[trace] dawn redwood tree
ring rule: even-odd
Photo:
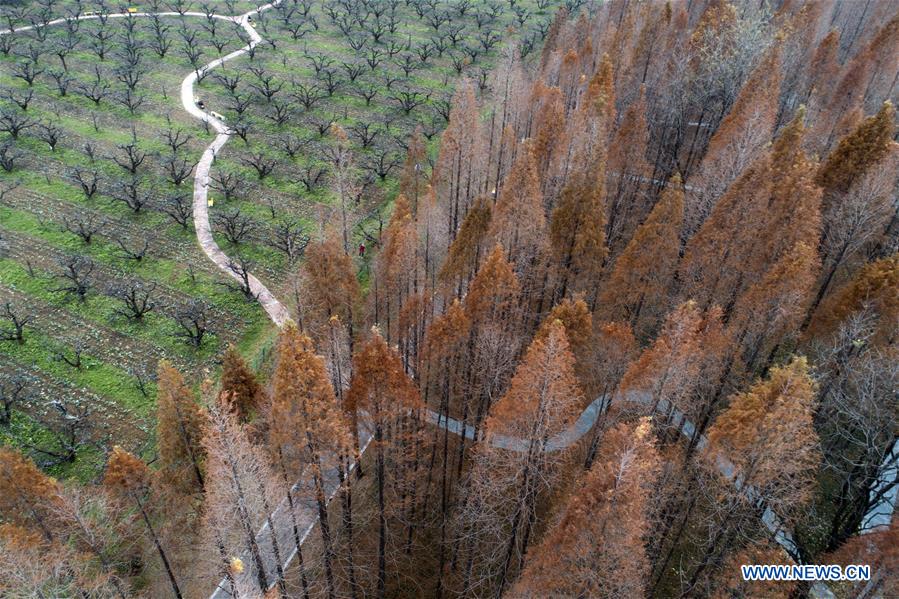
[[[895,109],[890,101],[886,101],[878,113],[862,122],[856,129],[842,139],[821,165],[815,180],[825,191],[825,207],[828,208],[848,191],[854,181],[876,165],[889,151],[895,128]]]
[[[453,98],[448,127],[442,134],[437,162],[434,168],[433,181],[439,204],[445,212],[447,241],[451,242],[471,205],[480,194],[487,191],[483,187],[486,176],[486,152],[474,88],[470,81],[464,79],[458,86]]]
[[[639,413],[653,416],[660,408],[669,419],[674,407],[690,414],[688,402],[693,401],[693,392],[698,384],[703,332],[703,312],[695,302],[690,301],[681,305],[669,313],[659,335],[628,368],[621,381],[620,388],[625,411],[635,410]],[[663,427],[667,424],[666,418],[657,418],[656,424]]]
[[[574,357],[570,351],[563,323],[555,321],[544,339],[535,339],[517,369],[507,392],[492,408],[485,427],[485,441],[477,445],[472,454],[472,469],[467,482],[466,501],[459,514],[459,533],[464,542],[463,596],[490,593],[498,597],[522,568],[539,518],[537,506],[553,489],[565,460],[566,451],[549,451],[551,439],[565,430],[572,422],[583,399],[574,374]],[[498,436],[520,439],[511,450],[496,446],[491,440]]]
[[[404,425],[416,427],[421,401],[417,388],[404,371],[402,362],[397,352],[389,347],[375,327],[368,339],[359,349],[354,357],[354,369],[348,396],[349,407],[352,412],[364,414],[373,430],[373,442],[376,455],[375,473],[377,488],[378,520],[378,554],[377,597],[383,599],[386,593],[387,561],[386,549],[387,533],[387,499],[385,495],[388,477],[387,466],[387,452],[391,443],[390,430],[402,429]],[[402,474],[398,472],[392,472],[389,477],[396,478]]]
[[[465,365],[468,393],[462,393],[461,420],[468,427],[474,415],[474,432],[476,437],[493,401],[502,394],[514,370],[514,364],[521,341],[519,306],[521,287],[511,264],[506,258],[502,246],[496,245],[486,257],[470,285],[463,302],[465,313],[471,323],[470,351]],[[463,436],[459,451],[459,471],[466,442]]]
[[[445,259],[440,269],[439,278],[452,294],[458,297],[462,297],[469,283],[476,273],[482,257],[486,253],[488,240],[487,236],[492,215],[492,203],[486,196],[481,196],[475,202],[466,215],[455,238],[450,245]]]
[[[270,444],[274,454],[276,467],[280,469],[288,502],[293,502],[290,491],[293,481],[287,473],[302,471],[304,465],[311,465],[315,500],[318,507],[318,521],[323,547],[323,562],[329,598],[335,596],[335,584],[333,571],[334,543],[328,519],[326,481],[330,470],[336,467],[341,457],[349,454],[352,449],[352,441],[342,407],[338,405],[323,358],[315,354],[311,339],[290,323],[280,333],[277,364],[273,377],[273,392],[271,414]],[[300,551],[301,541],[296,523],[294,522],[296,549]],[[353,581],[355,566],[351,554],[348,566]]]
[[[165,485],[178,492],[190,495],[201,492],[204,487],[203,465],[204,457],[201,441],[206,418],[203,411],[197,403],[192,391],[185,382],[180,372],[168,362],[164,360],[159,363],[157,386],[157,441],[159,453],[160,476]]]
[[[439,415],[449,415],[451,399],[465,395],[465,378],[462,368],[466,358],[471,322],[458,299],[454,299],[444,313],[437,316],[432,320],[426,332],[418,371],[422,395],[426,404],[436,404]],[[450,469],[449,436],[449,427],[439,427],[435,432],[425,493],[425,503],[429,503],[433,468],[437,457],[438,447],[440,452],[440,533],[436,590],[437,597],[444,592],[444,568],[447,556],[448,535],[451,495],[455,478],[455,469]]]
[[[608,431],[604,437],[595,464],[576,483],[558,521],[534,549],[527,564],[512,591],[515,596],[529,597],[564,596],[583,596],[611,598],[644,596],[650,568],[643,541],[652,528],[649,516],[652,492],[661,467],[661,458],[655,445],[650,422],[643,418],[636,426],[620,424]]]
[[[270,579],[264,565],[266,559],[274,560],[278,590],[283,596],[287,593],[283,569],[283,554],[272,520],[272,513],[280,498],[269,462],[261,447],[252,444],[245,429],[229,411],[229,407],[221,396],[209,406],[209,415],[202,441],[203,449],[206,455],[206,469],[203,522],[205,535],[210,546],[221,556],[223,548],[225,556],[250,555],[249,568],[255,583],[252,593],[264,594],[269,591]],[[266,522],[269,538],[264,550],[255,535],[261,522]]]
[[[230,403],[231,409],[240,422],[246,422],[254,415],[259,415],[266,402],[265,391],[257,380],[255,375],[234,346],[229,344],[222,359],[222,371],[220,379],[220,386],[226,402]]]
[[[543,206],[543,195],[540,191],[540,178],[534,158],[534,152],[530,142],[521,145],[493,209],[493,218],[490,222],[490,237],[496,243],[502,244],[519,272],[526,272],[543,253],[546,235],[546,218]]]
[[[298,324],[312,336],[320,347],[328,331],[330,318],[337,317],[345,327],[350,339],[354,336],[357,309],[361,293],[352,258],[343,251],[339,235],[335,230],[325,231],[321,239],[312,239],[306,249],[302,275],[298,283]]]
[[[672,285],[681,245],[679,235],[683,221],[684,193],[680,175],[675,175],[669,182],[647,218],[638,228],[625,248],[615,261],[608,281],[604,284],[598,305],[605,316],[610,320],[627,320],[640,337],[652,333],[668,304],[668,295]]]
[[[716,490],[715,508],[707,522],[701,543],[703,552],[692,568],[684,590],[700,592],[710,575],[721,566],[725,557],[746,527],[757,526],[758,501],[763,501],[787,523],[794,521],[799,511],[811,499],[815,473],[820,461],[818,437],[813,425],[813,418],[816,408],[816,389],[805,357],[795,357],[785,366],[772,368],[767,378],[756,382],[747,391],[735,394],[709,430],[709,449],[702,466],[725,479]],[[733,472],[720,474],[718,457],[733,463]],[[739,476],[741,485],[733,485],[732,478]]]
[[[606,193],[606,206],[607,214],[606,235],[609,247],[618,252],[631,236],[634,224],[642,222],[651,205],[648,201],[651,187],[648,183],[652,175],[651,168],[645,157],[647,152],[649,141],[649,133],[646,118],[647,107],[645,89],[641,88],[640,95],[626,110],[612,138],[610,148],[615,149],[608,154]]]
[[[600,156],[580,170],[571,173],[552,214],[549,230],[549,237],[555,258],[560,271],[559,295],[564,296],[569,290],[586,292],[589,305],[595,306],[596,291],[608,251],[606,244],[605,199],[605,166],[604,157]]]
[[[764,57],[747,80],[732,107],[711,138],[704,157],[695,175],[689,178],[691,189],[687,198],[685,222],[688,234],[700,227],[721,195],[759,155],[772,136],[778,109],[779,92],[782,78],[779,47],[775,45]]]
[[[399,329],[399,314],[401,306],[407,297],[416,291],[415,286],[418,280],[417,271],[417,234],[410,204],[406,197],[401,194],[396,197],[391,218],[381,237],[380,250],[375,261],[375,278],[373,295],[374,307],[374,319],[377,324],[383,323],[387,343],[402,342],[401,333]]]
[[[156,527],[153,523],[149,506],[151,487],[151,472],[145,463],[120,447],[115,445],[109,459],[104,478],[104,485],[115,494],[121,496],[127,504],[133,504],[137,509],[148,532],[165,570],[173,594],[177,599],[181,599],[182,592],[178,584],[168,557],[164,549]]]
[[[899,315],[899,300],[894,292],[899,285],[899,253],[893,255],[870,263],[861,268],[852,279],[832,294],[815,312],[807,332],[807,336],[822,338],[837,331],[841,324],[847,321],[853,316],[871,310],[879,317],[874,340],[882,345],[894,342],[897,334],[895,325],[896,319]]]
[[[52,518],[52,503],[59,490],[57,481],[43,473],[32,461],[10,447],[0,447],[0,509],[5,521],[40,531],[47,542],[52,541],[58,533],[54,529]]]
[[[400,176],[399,187],[400,194],[404,195],[410,202],[413,216],[417,213],[419,202],[425,195],[428,179],[426,167],[428,162],[427,151],[420,124],[415,130],[409,141],[405,158]]]

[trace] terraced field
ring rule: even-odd
[[[35,25],[30,31],[0,36],[0,305],[10,312],[0,322],[3,332],[14,331],[14,319],[25,320],[24,341],[0,340],[0,397],[10,422],[0,421],[0,440],[26,448],[37,461],[56,475],[92,479],[113,442],[153,459],[154,372],[159,359],[170,359],[195,382],[215,373],[217,358],[229,342],[258,363],[275,334],[257,303],[245,297],[197,247],[190,212],[194,164],[214,135],[181,109],[178,92],[184,75],[246,44],[244,31],[232,22],[211,16],[240,14],[255,7],[249,2],[184,3],[135,2],[126,6],[46,1],[2,8],[1,28]],[[267,42],[201,79],[196,100],[223,116],[236,135],[213,164],[210,211],[218,243],[230,254],[252,264],[252,271],[280,297],[288,297],[305,240],[339,221],[332,169],[335,123],[348,132],[352,162],[348,171],[354,192],[350,209],[353,243],[377,243],[382,212],[392,199],[405,145],[417,127],[433,147],[446,121],[452,88],[461,75],[488,86],[487,71],[503,55],[502,40],[515,38],[525,56],[542,41],[556,6],[546,0],[513,1],[506,4],[475,2],[317,2],[292,0],[256,17],[253,24]],[[171,11],[175,15],[108,18],[103,14],[131,10],[148,13]],[[91,13],[100,17],[46,25],[51,19]]]

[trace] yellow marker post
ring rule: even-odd
[[[208,198],[207,203],[208,207],[212,207],[214,205],[214,201],[212,198]]]

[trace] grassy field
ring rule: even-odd
[[[0,38],[0,107],[4,132],[0,134],[0,304],[27,321],[24,342],[0,341],[0,391],[12,417],[0,426],[0,441],[22,447],[55,476],[94,478],[113,442],[153,459],[155,367],[162,357],[174,362],[194,383],[216,373],[218,357],[230,342],[258,363],[276,334],[259,305],[243,297],[197,247],[189,211],[193,165],[213,135],[182,110],[179,98],[181,79],[195,68],[244,45],[246,34],[234,23],[201,17],[166,16],[157,18],[95,19],[60,24]],[[433,149],[445,123],[452,89],[461,75],[487,86],[487,71],[499,58],[504,38],[522,39],[525,54],[541,41],[555,6],[542,0],[500,4],[462,0],[458,2],[288,2],[254,18],[254,25],[267,42],[201,80],[197,97],[241,132],[221,151],[213,168],[211,215],[218,242],[227,253],[252,261],[254,271],[280,298],[286,298],[299,261],[274,247],[278,227],[293,227],[301,241],[336,219],[328,153],[333,144],[330,124],[340,124],[350,137],[359,200],[353,211],[355,239],[375,239],[382,213],[396,192],[396,178],[408,138],[418,126]],[[1,27],[37,24],[62,16],[98,12],[174,10],[240,14],[255,7],[251,2],[91,4],[66,0],[2,7]],[[209,329],[198,347],[184,340],[184,313],[199,306]],[[138,319],[124,316],[128,291],[144,294],[154,308]],[[81,294],[63,274],[74,267],[85,284]],[[12,320],[3,318],[0,328],[11,329]],[[247,234],[235,235],[229,221]]]

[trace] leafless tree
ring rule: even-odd
[[[150,192],[142,189],[142,180],[138,177],[130,177],[132,178],[120,181],[112,195],[113,199],[122,202],[127,206],[136,214],[140,213],[143,208],[150,202],[151,197]]]
[[[13,140],[17,140],[22,132],[35,125],[35,121],[23,112],[11,110],[3,106],[0,110],[0,132],[7,132]]]
[[[12,172],[15,168],[16,161],[23,157],[23,153],[16,149],[15,145],[11,142],[7,142],[0,145],[0,168],[7,172]]]
[[[164,199],[158,209],[167,215],[184,229],[186,230],[192,217],[192,200],[185,194],[172,194]]]
[[[63,131],[55,124],[51,122],[39,124],[37,137],[46,143],[50,147],[51,151],[55,151],[63,136]]]
[[[79,185],[86,199],[92,199],[99,189],[99,185],[101,178],[98,169],[86,170],[76,167],[71,174],[72,177]]]
[[[196,164],[197,163],[172,153],[163,160],[163,165],[166,170],[168,180],[177,187],[189,178]]]
[[[5,378],[3,382],[0,382],[0,426],[8,426],[11,422],[14,408],[18,405],[26,404],[30,399],[30,394],[28,391],[28,382],[26,378],[20,375],[14,375]]]
[[[3,317],[10,322],[11,328],[4,327],[0,329],[0,340],[7,341],[14,341],[20,344],[25,343],[24,329],[32,320],[32,316],[14,308],[11,302],[7,301],[4,306]]]
[[[70,358],[67,354],[67,348],[65,348],[61,351],[57,351],[55,355],[55,359],[65,363],[79,371],[82,367],[82,356],[84,352],[84,344],[78,340],[72,348],[72,357]]]
[[[132,129],[132,137],[129,143],[116,145],[122,155],[113,157],[114,161],[127,172],[133,176],[136,175],[139,169],[144,162],[147,155],[139,147],[136,131]]]
[[[86,244],[91,244],[93,237],[99,233],[109,223],[103,218],[98,216],[93,212],[88,212],[84,213],[79,213],[72,217],[63,216],[63,230],[78,236]]]
[[[24,112],[26,112],[34,96],[34,92],[32,88],[29,88],[20,94],[16,93],[12,90],[6,90],[3,94],[3,98],[19,107]]]
[[[177,311],[175,318],[182,330],[177,332],[176,336],[185,339],[187,343],[197,348],[201,347],[204,337],[208,331],[207,320],[207,310],[204,304],[199,300],[194,299]]]
[[[53,290],[56,292],[64,292],[76,296],[81,302],[85,301],[87,295],[93,286],[92,272],[94,271],[95,265],[92,259],[88,257],[79,255],[72,255],[59,259],[59,266],[64,270],[57,276],[61,281],[61,286]]]
[[[276,160],[265,155],[265,153],[261,151],[255,152],[240,160],[245,165],[253,168],[256,172],[258,180],[262,180],[273,172],[277,164]]]
[[[134,247],[130,247],[122,236],[116,234],[113,238],[123,254],[124,258],[138,262],[141,262],[147,254],[149,247],[149,241],[146,237],[142,237],[138,242],[138,245]]]
[[[239,208],[235,208],[233,211],[220,213],[216,216],[215,221],[217,227],[231,244],[238,245],[246,240],[255,230],[255,225],[251,218],[241,213]]]
[[[295,220],[282,220],[274,225],[270,235],[265,242],[272,247],[284,253],[287,258],[288,262],[292,262],[302,254],[308,244],[310,239],[308,235],[304,234],[301,223]]]
[[[124,307],[115,309],[116,313],[130,320],[137,321],[142,321],[145,315],[155,309],[156,305],[152,298],[153,293],[156,288],[156,282],[145,283],[141,281],[134,280],[114,288],[111,295],[122,301]]]
[[[255,265],[253,261],[247,259],[241,256],[235,258],[231,258],[228,263],[228,269],[234,276],[237,281],[237,286],[230,281],[222,283],[231,290],[239,291],[249,301],[255,301],[258,295],[253,291],[251,281],[251,272]]]

